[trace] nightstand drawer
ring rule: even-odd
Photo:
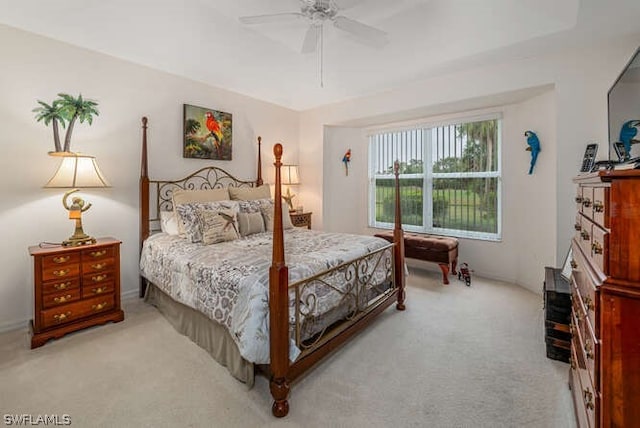
[[[61,292],[54,294],[43,295],[43,308],[49,308],[58,306],[76,301],[80,299],[80,290],[76,288],[72,290]]]
[[[113,293],[115,289],[113,281],[108,283],[105,283],[93,285],[89,284],[83,285],[82,290],[82,297],[87,298],[94,297],[100,295],[109,294]]]
[[[42,290],[43,294],[55,293],[58,292],[79,288],[80,282],[78,277],[61,280],[47,282],[42,284]]]
[[[78,277],[80,273],[80,266],[79,263],[64,265],[56,266],[58,265],[43,267],[42,276],[42,281],[59,280],[70,278]]]
[[[86,289],[96,286],[102,285],[108,282],[113,282],[115,277],[114,272],[110,271],[111,272],[103,272],[97,273],[87,274],[83,276],[83,288]]]
[[[59,267],[63,265],[76,264],[80,262],[80,255],[78,251],[74,253],[56,254],[42,257],[43,270],[53,267]]]
[[[46,328],[52,327],[67,323],[88,316],[98,313],[107,311],[114,308],[114,295],[106,295],[90,299],[84,300],[54,308],[42,311],[43,327]]]
[[[112,258],[107,259],[103,258],[99,258],[101,259],[83,260],[82,267],[82,271],[84,275],[94,273],[98,273],[110,270],[112,270],[114,263],[114,259]]]
[[[114,249],[112,245],[108,247],[98,248],[94,249],[86,250],[82,251],[83,261],[89,263],[92,261],[100,260],[108,258],[112,258],[114,254]]]

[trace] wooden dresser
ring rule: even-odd
[[[31,326],[32,330],[31,349],[41,346],[50,339],[61,337],[66,334],[77,330],[111,321],[118,322],[125,318],[120,305],[120,258],[119,253],[120,241],[112,238],[99,238],[96,244],[73,247],[53,246],[41,247],[32,245],[29,249],[34,261],[34,316]]]
[[[577,211],[575,227],[576,233],[572,241],[572,304],[571,327],[572,334],[570,382],[579,427],[640,427],[640,170],[624,171],[602,171],[578,176],[573,180],[577,185]]]

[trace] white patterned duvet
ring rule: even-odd
[[[208,245],[190,243],[178,236],[159,233],[151,236],[144,242],[140,263],[141,274],[175,300],[198,311],[227,328],[238,346],[241,355],[248,361],[259,364],[269,363],[268,304],[269,269],[272,256],[272,232],[266,232],[231,241]],[[362,256],[388,245],[383,239],[368,236],[319,232],[295,228],[285,231],[285,251],[290,284]],[[316,297],[312,315],[328,311],[335,307],[339,299],[338,293],[314,289],[308,289]],[[290,360],[295,361],[300,352],[292,339],[290,349]],[[382,265],[371,273],[380,281],[386,276]],[[294,322],[293,310],[290,310],[290,323]],[[290,303],[293,304],[293,292],[290,291]]]

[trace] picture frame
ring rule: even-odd
[[[598,148],[598,143],[591,143],[587,145],[583,158],[582,164],[580,172],[589,172],[592,170],[595,160]]]
[[[183,104],[183,157],[188,158],[222,160],[228,161],[232,160],[232,114],[213,109],[186,104]]]

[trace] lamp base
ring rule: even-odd
[[[73,236],[62,242],[62,246],[76,246],[94,244],[97,242],[96,239],[88,235],[80,236],[73,235]]]

